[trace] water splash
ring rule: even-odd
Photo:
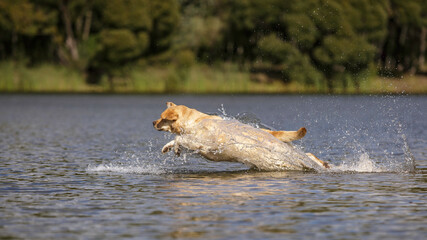
[[[402,134],[402,138],[404,145],[403,143],[403,148],[405,159],[403,168],[406,169],[407,172],[415,172],[416,170],[416,165],[415,158],[410,149],[408,143],[407,139],[405,134]]]
[[[408,124],[411,120],[407,118],[411,116],[408,106],[412,104],[403,96],[386,96],[382,97],[367,97],[353,102],[342,104],[343,102],[354,100],[351,98],[334,98],[329,101],[327,105],[337,110],[323,114],[322,109],[314,111],[309,117],[313,119],[309,128],[315,130],[322,129],[320,135],[325,138],[314,142],[311,147],[314,152],[320,152],[319,157],[322,159],[326,159],[337,166],[336,170],[362,172],[416,172],[415,159],[410,149],[407,138]],[[358,113],[356,119],[352,110]],[[325,128],[325,126],[334,126],[330,128]],[[353,107],[348,108],[349,105]]]
[[[359,158],[357,161],[352,160],[348,161],[344,160],[340,165],[332,167],[331,171],[336,172],[381,172],[388,171],[379,166],[371,159],[367,153],[363,153]]]
[[[161,152],[156,151],[164,140],[162,139],[152,139],[152,140],[138,144],[130,144],[120,147],[120,149],[115,151],[117,158],[108,163],[96,165],[89,165],[86,169],[87,172],[92,173],[116,173],[125,174],[129,173],[142,174],[151,174],[156,175],[168,173],[168,168],[173,165],[166,163],[170,157],[161,156]]]
[[[247,124],[253,127],[258,128],[262,128],[272,130],[277,130],[272,127],[266,124],[262,123],[262,122],[254,113],[246,112],[241,112],[243,113],[239,113],[235,116],[234,117],[230,117],[230,119],[237,120],[242,123]]]
[[[124,164],[111,163],[109,164],[102,164],[95,166],[88,166],[87,171],[87,172],[104,173],[126,173],[147,174],[151,174],[156,175],[168,173],[158,165],[146,164],[132,164],[128,165]]]
[[[213,167],[206,164],[205,160],[202,159],[196,154],[183,151],[180,157],[170,154],[164,154],[160,151],[165,143],[171,141],[173,136],[171,134],[165,133],[162,138],[155,138],[145,142],[140,143],[123,145],[119,149],[115,151],[116,157],[107,163],[89,165],[86,169],[87,173],[108,174],[136,174],[159,175],[166,174],[185,173],[203,171]]]
[[[363,153],[356,159],[344,160],[338,165],[331,168],[331,172],[364,172],[368,173],[381,172],[392,172],[407,173],[411,173],[416,171],[414,158],[406,158],[405,156],[405,161],[402,163],[401,161],[397,162],[394,160],[385,163],[383,162],[376,162],[375,159],[371,158],[368,153]]]
[[[217,109],[219,112],[221,117],[225,118],[226,119],[230,117],[229,115],[228,117],[228,115],[225,108],[223,104],[222,103],[218,109]]]

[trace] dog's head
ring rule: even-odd
[[[167,109],[162,113],[160,118],[157,120],[153,121],[153,125],[156,130],[161,131],[166,131],[179,134],[183,131],[183,127],[180,121],[179,121],[183,114],[183,113],[185,106],[178,106],[175,104],[171,102],[167,102],[166,105],[167,105]]]

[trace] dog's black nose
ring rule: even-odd
[[[155,126],[156,122],[157,121],[153,121],[153,126]]]

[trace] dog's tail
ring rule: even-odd
[[[270,133],[271,134],[278,139],[283,142],[290,142],[301,139],[302,138],[306,135],[307,131],[305,127],[301,128],[297,131],[273,131],[265,129],[261,129],[263,130]]]

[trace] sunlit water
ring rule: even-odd
[[[190,238],[217,239],[424,239],[427,234],[427,151],[426,122],[427,96],[339,96],[100,96],[78,95],[62,96],[2,95],[0,101],[0,238],[49,239],[115,239],[119,238],[152,239]],[[152,123],[164,109],[166,100],[187,105],[208,113],[214,113],[255,125],[260,125],[283,130],[296,130],[304,125],[309,131],[295,146],[335,165],[334,171],[324,173],[302,172],[258,172],[237,163],[214,163],[191,154],[184,154],[179,157],[160,153],[161,147],[173,138],[170,134],[158,132],[152,128]]]

